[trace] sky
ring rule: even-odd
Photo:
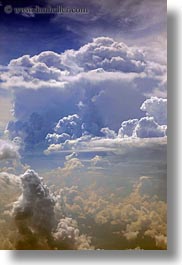
[[[24,246],[28,249],[139,249],[166,249],[167,240],[166,233],[166,159],[167,131],[167,71],[166,42],[167,38],[166,25],[166,1],[133,0],[77,1],[48,1],[0,1],[0,8],[0,139],[0,179],[7,192],[3,207],[6,213],[6,201],[14,205],[9,217],[1,213],[1,218],[15,218],[14,230],[20,232],[17,241],[2,241],[0,248],[20,249]],[[47,220],[45,227],[40,227],[45,215],[46,202],[48,214],[52,216],[52,220]],[[12,187],[16,187],[12,202],[8,195]],[[104,243],[102,239],[105,229],[110,231]],[[42,8],[49,10],[46,14],[36,12]],[[27,233],[22,233],[22,227],[26,228]],[[9,231],[8,225],[1,230]],[[88,194],[88,205],[84,200]],[[42,206],[42,210],[38,214],[37,209]],[[31,242],[30,234],[35,240]],[[50,12],[50,8],[54,8],[54,12]],[[128,214],[132,210],[132,217]],[[157,217],[158,223],[154,222]]]

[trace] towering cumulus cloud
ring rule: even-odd
[[[25,248],[30,247],[29,244],[33,243],[33,247],[37,245],[38,236],[49,239],[53,228],[55,224],[54,211],[54,200],[49,191],[48,187],[43,184],[42,180],[36,172],[32,170],[27,170],[21,177],[22,194],[16,203],[14,203],[13,213],[19,232],[22,237],[19,241],[17,247],[21,249],[21,248]],[[28,244],[28,246],[25,245]]]
[[[90,244],[90,238],[84,235],[81,235],[76,222],[71,218],[65,217],[60,220],[56,220],[55,213],[55,198],[50,192],[47,186],[43,182],[41,177],[33,170],[28,169],[21,177],[21,182],[22,194],[19,198],[17,202],[14,203],[13,214],[19,233],[19,236],[16,247],[18,249],[88,249],[92,248]]]
[[[11,60],[6,71],[1,74],[1,86],[5,89],[12,89],[14,92],[14,120],[10,122],[7,127],[11,138],[17,137],[21,137],[25,145],[25,150],[30,148],[37,147],[43,148],[51,143],[59,143],[81,137],[83,135],[101,136],[106,135],[106,137],[113,138],[121,126],[121,123],[125,121],[142,118],[144,110],[150,116],[154,116],[155,120],[159,125],[164,124],[166,117],[162,118],[162,114],[165,107],[165,99],[152,98],[146,102],[146,95],[151,95],[155,96],[155,91],[161,90],[165,95],[164,81],[166,77],[166,67],[158,63],[155,63],[147,59],[144,52],[140,49],[136,47],[129,47],[125,43],[116,41],[108,37],[97,37],[91,42],[84,45],[77,50],[67,50],[60,54],[50,51],[46,51],[34,56],[25,55],[17,59]],[[132,136],[131,130],[133,125],[123,124],[122,134]]]

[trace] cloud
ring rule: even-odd
[[[18,229],[19,235],[17,239],[16,245],[16,249],[86,249],[93,249],[93,246],[90,245],[91,239],[85,235],[81,235],[76,221],[71,218],[66,217],[62,218],[58,221],[55,213],[58,208],[59,207],[55,208],[56,200],[56,196],[51,195],[49,188],[43,183],[43,179],[33,170],[28,169],[21,177],[21,183],[22,193],[18,200],[14,203],[13,210],[13,216]],[[72,169],[79,166],[76,158],[72,158],[72,159],[66,162],[66,166]],[[59,210],[61,213],[63,205],[62,204]]]
[[[76,172],[80,172],[84,167],[84,166],[81,160],[80,160],[76,157],[73,156],[75,155],[71,156],[68,158],[66,155],[66,161],[64,163],[63,167],[58,167],[54,172],[53,170],[53,175],[58,176],[58,177],[61,176],[64,178],[67,177],[65,178],[69,177]],[[57,181],[56,178],[55,181]]]
[[[57,15],[53,20],[56,23],[60,23],[62,16],[71,19],[68,20],[69,30],[73,31],[83,37],[83,34],[91,36],[96,36],[102,32],[107,35],[113,36],[132,37],[136,36],[136,39],[144,35],[148,35],[160,32],[164,30],[166,10],[166,4],[164,0],[150,2],[152,1],[146,0],[136,1],[124,0],[110,1],[112,0],[104,1],[97,1],[93,0],[89,2],[83,1],[66,1],[66,5],[74,7],[88,7],[89,13],[85,15],[71,14],[72,15],[66,14]],[[59,4],[59,1],[55,0],[49,4],[54,5]],[[87,28],[85,25],[84,21],[87,21]],[[80,33],[79,33],[78,29],[79,27]]]
[[[75,152],[74,152],[69,155],[65,156],[65,159],[68,160],[73,159],[71,158],[75,158],[79,155]]]
[[[2,183],[3,182],[9,185],[12,184],[19,184],[19,180],[18,176],[7,172],[0,172],[0,175],[1,185]]]
[[[166,249],[167,243],[167,236],[165,236],[161,234],[162,235],[156,235],[155,238],[156,242],[156,246],[162,248],[162,249]]]
[[[21,137],[25,144],[25,149],[32,149],[36,146],[43,149],[48,144],[57,144],[86,135],[100,136],[106,133],[107,137],[115,137],[115,133],[120,127],[121,123],[130,119],[139,119],[142,117],[147,93],[152,95],[157,88],[159,89],[166,74],[166,70],[165,66],[153,62],[146,59],[145,54],[142,50],[136,47],[130,47],[122,42],[118,42],[111,38],[107,37],[99,37],[75,50],[67,50],[60,54],[50,51],[46,51],[34,56],[25,55],[17,59],[11,60],[6,71],[2,72],[2,87],[13,90],[14,96],[14,109],[13,111],[15,120],[8,124],[7,128],[12,139],[17,136]],[[156,111],[159,113],[162,103]]]
[[[66,170],[71,171],[75,169],[79,169],[83,167],[83,165],[79,159],[77,158],[72,158],[68,160],[64,163],[65,169]]]
[[[164,116],[163,123],[166,122],[165,116],[167,116],[167,108],[166,110],[167,99],[153,97],[146,100],[142,104],[140,108],[144,111],[146,111],[146,106],[150,105],[153,110],[154,111],[149,113],[154,116],[150,116],[148,112],[145,114],[148,115],[139,119],[130,119],[122,122],[118,134],[113,130],[107,127],[99,129],[102,137],[94,137],[94,135],[90,134],[86,131],[84,133],[85,127],[83,122],[79,119],[79,132],[75,138],[72,127],[69,124],[69,130],[62,125],[60,135],[54,134],[46,137],[50,139],[54,137],[54,141],[49,140],[50,144],[46,152],[48,154],[52,152],[67,150],[71,150],[75,149],[79,151],[83,150],[88,151],[101,150],[107,150],[108,146],[112,149],[113,147],[117,149],[116,144],[118,144],[118,150],[123,138],[131,138],[131,142],[136,138],[157,138],[166,137],[167,125],[160,125],[156,122],[158,121],[161,123],[163,115]],[[67,136],[62,132],[68,132],[72,134]],[[73,125],[77,127],[76,123],[73,121]],[[62,139],[59,142],[59,136]],[[66,122],[68,117],[65,117]],[[80,128],[82,129],[80,132]]]
[[[53,144],[48,147],[48,149],[44,152],[47,154],[54,152],[67,151],[74,150],[77,152],[86,152],[107,151],[114,151],[118,152],[121,150],[123,153],[125,150],[129,150],[133,148],[133,147],[140,148],[144,147],[148,145],[150,146],[153,145],[161,145],[166,144],[166,137],[163,137],[165,133],[161,133],[161,137],[158,135],[152,138],[148,138],[149,135],[146,134],[144,139],[138,138],[132,138],[130,137],[126,138],[122,138],[118,137],[114,139],[112,139],[97,137],[84,136],[80,138],[73,140],[68,140],[61,144]]]
[[[146,112],[147,115],[153,117],[154,117],[155,121],[160,125],[166,125],[167,123],[167,99],[154,97],[151,97],[151,98],[144,101],[141,107],[141,110]]]
[[[144,117],[140,119],[134,130],[134,134],[135,134],[140,138],[146,138],[159,137],[163,137],[165,136],[166,126],[159,126],[155,121],[153,117]]]
[[[101,131],[104,135],[106,138],[112,139],[116,138],[116,134],[114,130],[110,130],[107,126],[106,128],[102,128]]]
[[[17,243],[17,247],[21,249],[22,239],[25,245],[29,242],[30,237],[33,236],[37,237],[39,235],[49,239],[50,238],[50,234],[55,225],[54,206],[55,203],[54,198],[51,194],[47,186],[42,182],[42,178],[34,171],[29,169],[21,177],[21,182],[22,194],[19,198],[14,204],[13,211],[13,215],[19,232],[21,237]]]
[[[18,159],[20,157],[18,151],[18,146],[14,143],[9,141],[1,140],[0,141],[0,160],[7,160]]]
[[[133,136],[133,133],[135,128],[138,123],[138,119],[132,119],[131,121],[131,119],[127,121],[123,121],[121,125],[121,127],[118,132],[118,137],[123,137],[127,136],[129,137]]]
[[[56,231],[53,235],[53,236],[56,241],[56,243],[61,245],[61,249],[68,249],[75,250],[73,249],[82,250],[95,249],[91,245],[90,246],[91,242],[90,238],[84,235],[80,235],[80,232],[78,228],[77,222],[71,218],[66,217],[66,218],[60,220],[57,227]]]
[[[167,207],[166,202],[159,199],[155,193],[148,194],[146,187],[151,185],[153,183],[153,178],[149,176],[142,176],[135,180],[130,191],[123,197],[121,194],[125,190],[123,186],[119,186],[117,181],[117,188],[113,187],[114,194],[109,189],[109,194],[105,189],[101,189],[100,186],[95,185],[93,190],[93,183],[86,187],[86,190],[75,187],[65,188],[61,192],[60,198],[58,201],[58,206],[63,207],[62,203],[64,199],[64,208],[68,215],[73,215],[80,220],[83,219],[85,224],[92,218],[91,226],[94,232],[97,226],[100,232],[108,228],[108,231],[113,231],[113,233],[117,233],[117,245],[120,239],[121,243],[126,240],[132,243],[132,247],[136,246],[145,247],[146,241],[153,248],[166,249],[167,245],[167,230],[166,221]],[[108,237],[104,236],[105,240],[110,240],[109,234]],[[70,229],[72,232],[74,239],[74,230]],[[120,249],[118,245],[116,249]]]
[[[128,240],[135,240],[137,237],[139,233],[138,231],[132,231],[130,232],[126,232],[123,234],[126,238]]]

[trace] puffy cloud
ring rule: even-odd
[[[131,119],[127,121],[123,121],[121,125],[121,127],[118,132],[118,137],[122,137],[126,136],[131,137],[133,134],[135,128],[138,123],[138,119],[132,119],[131,121]]]
[[[22,194],[19,198],[17,202],[14,203],[13,212],[14,217],[20,233],[23,235],[23,229],[27,230],[26,235],[30,234],[35,233],[42,235],[49,236],[55,224],[54,213],[54,207],[55,201],[48,188],[44,183],[43,185],[42,179],[35,171],[28,169],[21,177],[21,182]]]
[[[11,139],[17,136],[22,138],[25,143],[25,147],[40,146],[45,146],[48,142],[53,144],[62,142],[70,138],[77,138],[84,134],[90,134],[94,136],[102,136],[101,128],[109,128],[110,132],[107,137],[114,137],[114,131],[111,136],[111,130],[118,131],[121,123],[130,119],[139,119],[143,116],[140,107],[145,98],[147,93],[152,95],[153,91],[160,87],[166,72],[165,67],[147,60],[143,51],[135,47],[130,47],[123,43],[115,41],[111,38],[105,37],[99,37],[84,45],[78,50],[68,50],[60,54],[49,51],[43,52],[34,56],[25,55],[17,59],[11,60],[6,71],[2,72],[2,87],[14,90],[14,114],[15,120],[10,122],[7,128],[9,130]]]
[[[1,140],[0,138],[0,160],[4,160],[15,159],[19,158],[18,150],[18,146],[14,143],[9,141]]]
[[[147,69],[148,62],[145,61],[145,56],[142,50],[132,47],[128,47],[125,43],[115,41],[111,38],[105,37],[97,37],[91,42],[83,46],[78,50],[68,50],[61,54],[50,51],[46,51],[32,57],[25,55],[17,59],[11,60],[8,66],[10,69],[2,74],[2,79],[5,83],[4,86],[6,87],[11,84],[13,87],[20,86],[39,88],[43,85],[46,87],[46,83],[48,80],[50,86],[56,86],[55,81],[58,81],[58,88],[62,82],[63,88],[66,81],[69,81],[70,77],[76,76],[78,74],[88,72],[94,70],[101,69],[101,75],[104,71],[108,72],[140,73],[145,72],[145,68]],[[155,68],[159,66],[157,64],[150,67],[151,71],[156,69]]]
[[[155,121],[153,117],[144,117],[140,119],[137,125],[134,130],[134,135],[135,133],[137,137],[142,138],[162,137],[165,136],[166,126],[159,126]]]
[[[15,222],[18,228],[19,234],[16,244],[16,249],[50,249],[93,249],[93,246],[91,246],[91,239],[85,235],[81,235],[76,221],[71,218],[65,217],[60,219],[58,223],[56,217],[56,211],[59,207],[55,207],[56,201],[56,197],[51,194],[48,187],[43,183],[43,179],[33,170],[27,170],[21,177],[21,183],[22,193],[18,200],[14,204],[13,211],[13,215],[15,219]],[[66,162],[68,167],[74,168],[80,166],[78,163],[75,166],[75,161],[73,157],[72,159]],[[59,211],[62,215],[62,207],[65,205],[61,205]]]
[[[87,44],[82,47],[76,52],[68,51],[63,54],[63,61],[64,65],[70,66],[72,67],[76,63],[79,67],[85,71],[101,68],[108,71],[134,72],[142,72],[145,67],[144,55],[141,51],[134,48],[130,48],[126,45],[124,43],[120,43],[114,42],[112,38],[104,37],[100,37],[94,39],[92,43]]]
[[[154,97],[151,97],[151,98],[144,101],[141,107],[141,110],[146,112],[147,115],[153,117],[154,117],[155,121],[160,125],[166,125],[167,123],[167,99]]]
[[[65,133],[60,134],[54,133],[52,134],[48,133],[45,139],[46,139],[46,141],[50,144],[59,144],[66,141],[66,140],[70,140],[70,138],[71,138],[69,134]]]
[[[65,169],[69,171],[71,171],[75,169],[79,169],[83,167],[83,165],[79,159],[77,158],[72,158],[68,160],[67,160],[64,165],[65,165]]]
[[[46,137],[47,142],[53,144],[58,144],[67,140],[78,138],[82,135],[82,125],[80,117],[76,114],[72,115],[70,115],[59,120],[54,129],[54,130],[56,133],[51,134],[49,133]]]
[[[55,131],[60,134],[65,133],[70,135],[74,138],[77,138],[82,135],[81,134],[80,132],[81,130],[81,122],[79,116],[76,114],[72,115],[67,116],[69,117],[65,117],[61,119],[60,119],[55,128]]]
[[[160,249],[166,249],[167,245],[167,226],[166,221],[167,207],[166,202],[161,200],[153,193],[149,195],[145,187],[152,183],[152,177],[148,176],[141,176],[134,182],[132,190],[124,196],[120,195],[124,192],[124,187],[119,185],[117,189],[113,188],[114,194],[110,191],[108,192],[104,188],[103,190],[98,186],[92,184],[85,189],[79,189],[79,187],[75,187],[65,188],[61,193],[61,197],[58,203],[63,209],[63,197],[64,199],[65,212],[69,215],[73,215],[80,219],[82,218],[85,224],[90,217],[92,221],[92,231],[95,231],[95,227],[97,227],[103,231],[109,227],[113,232],[118,234],[117,241],[118,245],[118,240],[125,241],[123,240],[132,241],[132,246],[136,246],[145,247],[146,241],[153,247]],[[71,230],[73,236],[69,236],[74,238],[74,230]],[[111,238],[106,236],[106,240]]]
[[[148,112],[146,116],[139,119],[130,119],[122,122],[118,134],[113,130],[112,130],[107,127],[99,129],[103,137],[94,137],[94,135],[88,134],[86,130],[84,133],[85,128],[83,123],[81,126],[81,120],[79,119],[79,129],[82,128],[82,135],[80,138],[81,133],[76,137],[74,137],[73,129],[69,129],[73,134],[72,138],[66,135],[60,135],[54,134],[50,137],[54,138],[54,141],[49,140],[50,144],[46,152],[47,154],[53,152],[64,150],[70,150],[75,149],[80,151],[85,149],[85,151],[90,150],[100,150],[104,150],[108,149],[108,145],[111,149],[116,148],[116,144],[118,144],[118,149],[120,144],[123,140],[121,139],[126,137],[133,138],[157,138],[166,137],[167,125],[161,125],[156,121],[162,121],[163,113],[164,115],[163,122],[166,122],[165,116],[167,115],[165,106],[167,103],[167,99],[157,98],[152,97],[152,98],[145,100],[143,104],[141,105],[141,109],[144,111],[148,105],[152,106],[157,104],[157,106],[153,112],[150,112],[151,116],[150,117]],[[68,132],[66,127],[61,133],[64,131]],[[59,137],[60,137],[62,141],[58,141]],[[46,138],[50,138],[49,134]],[[76,126],[75,122],[73,126]],[[77,120],[79,117],[77,115]],[[67,120],[67,117],[64,118]],[[158,102],[159,104],[155,103]]]
[[[114,130],[110,130],[109,128],[102,128],[101,131],[105,136],[107,138],[112,139],[116,138],[116,134]]]
[[[80,235],[80,232],[78,228],[77,222],[71,218],[66,217],[66,218],[60,220],[57,227],[56,231],[53,235],[53,236],[56,241],[56,243],[61,245],[61,249],[68,249],[75,250],[73,249],[82,250],[94,249],[90,244],[92,243],[91,242],[90,238],[84,235]]]

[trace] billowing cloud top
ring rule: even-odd
[[[99,37],[81,47],[79,50],[67,50],[60,54],[50,51],[46,51],[34,56],[25,55],[17,59],[11,60],[6,71],[2,73],[2,88],[13,89],[14,95],[14,113],[15,121],[11,121],[7,128],[12,139],[17,136],[22,138],[25,143],[25,148],[32,148],[32,146],[44,146],[44,148],[49,144],[59,144],[74,139],[82,137],[102,137],[111,138],[128,136],[147,137],[161,137],[165,135],[166,128],[160,126],[166,125],[166,90],[165,86],[166,72],[166,67],[158,63],[147,60],[143,51],[136,47],[130,47],[122,42],[117,42],[111,38],[107,37]],[[158,95],[162,95],[159,99]]]

